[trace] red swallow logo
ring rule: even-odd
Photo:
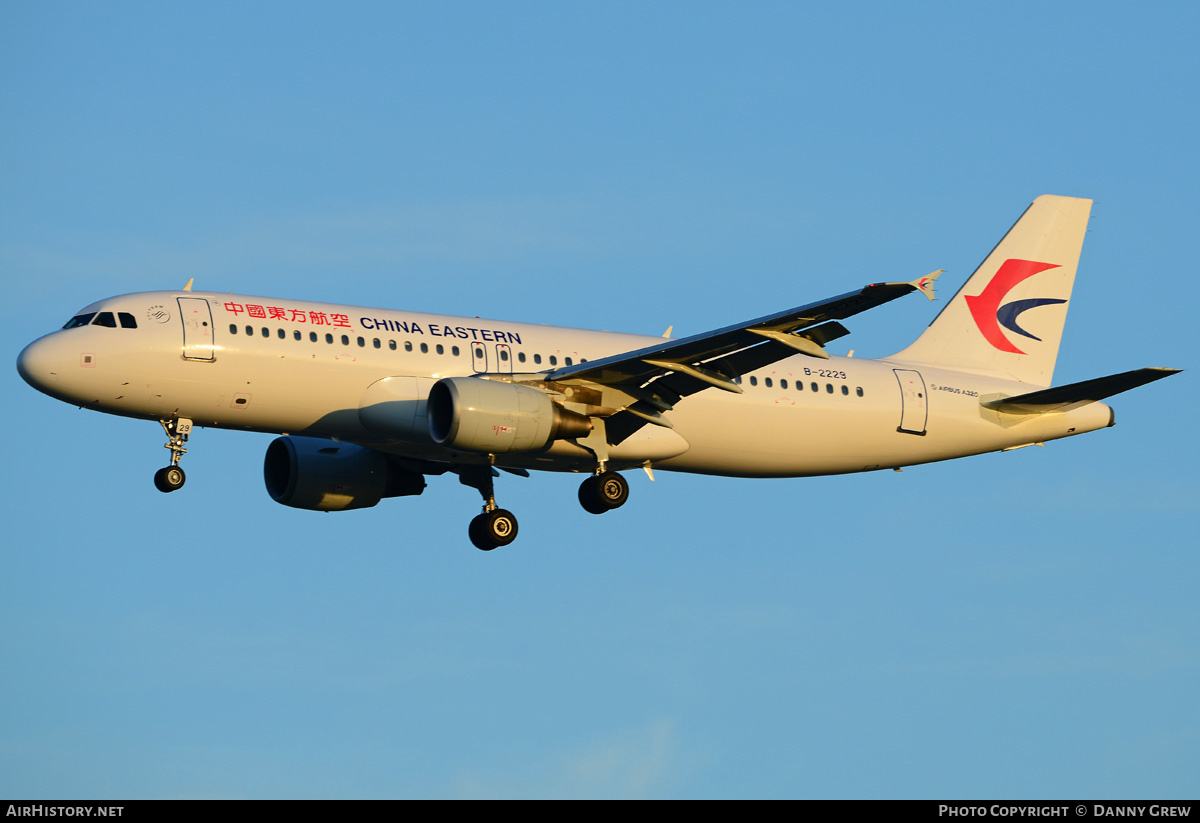
[[[965,296],[965,300],[978,328],[986,340],[998,350],[1018,354],[1025,354],[1006,337],[1000,328],[1000,324],[1021,335],[1040,342],[1040,339],[1022,329],[1017,323],[1018,316],[1025,311],[1038,306],[1068,302],[1062,299],[1042,298],[1015,301],[1001,306],[1001,302],[1014,287],[1030,277],[1060,265],[1017,259],[1008,259],[1001,266],[982,292],[975,296]]]

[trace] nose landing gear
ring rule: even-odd
[[[192,420],[185,418],[173,418],[159,421],[168,435],[169,440],[164,447],[170,450],[172,454],[170,465],[157,471],[154,476],[154,484],[159,491],[167,493],[177,490],[185,484],[186,476],[182,468],[178,465],[182,456],[188,450],[184,447],[192,427]]]

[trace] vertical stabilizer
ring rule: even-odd
[[[1001,377],[1041,386],[1050,386],[1092,201],[1087,199],[1045,195],[1037,198],[920,337],[906,349],[886,359]]]

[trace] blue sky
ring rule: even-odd
[[[631,503],[599,519],[578,508],[573,476],[505,478],[497,491],[522,522],[518,544],[484,555],[464,539],[476,492],[435,477],[424,496],[330,516],[282,508],[264,493],[260,466],[269,436],[202,430],[189,443],[187,489],[165,497],[150,482],[166,455],[158,425],[80,411],[33,392],[10,367],[1,384],[9,443],[3,483],[6,535],[0,560],[0,797],[1195,797],[1200,756],[1200,664],[1193,371],[1116,398],[1117,427],[1035,449],[863,476],[769,481],[631,474]],[[7,321],[0,330],[8,356],[101,296],[196,283],[197,288],[658,334],[687,335],[882,280],[906,280],[943,267],[942,295],[950,295],[1033,198],[1045,192],[1096,199],[1056,374],[1059,384],[1149,365],[1195,367],[1198,17],[1195,4],[889,4],[575,4],[5,3],[0,6],[0,257]],[[910,297],[853,319],[834,350],[881,357],[905,346],[941,305]]]

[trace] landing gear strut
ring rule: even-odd
[[[170,450],[172,454],[170,465],[157,471],[154,476],[154,484],[159,491],[166,493],[174,491],[182,487],[186,481],[186,476],[182,468],[178,465],[182,456],[188,450],[184,447],[192,427],[192,420],[185,418],[173,418],[159,421],[168,435],[169,440],[164,447]]]
[[[604,470],[583,481],[578,491],[579,501],[584,509],[593,514],[601,514],[620,507],[629,499],[629,485],[622,475],[614,471]]]
[[[596,463],[593,475],[584,480],[579,489],[578,495],[580,503],[585,510],[593,514],[601,514],[620,507],[628,500],[629,494],[628,484],[624,477],[617,472],[608,469],[609,455],[606,429],[603,418],[594,418],[592,432],[586,437],[576,441],[595,455]]]
[[[468,531],[469,538],[474,546],[484,551],[490,551],[498,547],[509,545],[515,540],[518,532],[517,518],[510,512],[497,507],[495,502],[492,466],[467,467],[459,471],[460,482],[477,489],[484,500],[483,512],[471,520]]]

